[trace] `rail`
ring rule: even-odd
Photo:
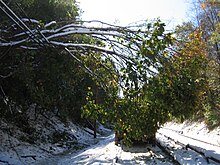
[[[212,156],[208,156],[204,153],[206,153],[206,150],[204,149],[198,149],[194,146],[190,144],[186,144],[186,145],[177,140],[174,139],[166,135],[159,132],[157,132],[161,135],[162,135],[169,140],[173,141],[176,144],[180,145],[186,149],[186,150],[190,149],[196,152],[201,155],[206,159],[207,163],[210,163],[210,159],[211,160],[219,164],[220,164],[220,160]],[[171,156],[172,156],[171,152],[168,148],[163,146],[164,145],[161,145],[159,141],[157,141],[158,147],[160,147],[162,151],[163,151],[170,155]],[[208,142],[204,142],[204,141],[193,138],[185,135],[180,134],[178,135],[193,139],[194,140],[196,140],[204,143],[209,144]],[[210,145],[214,145],[215,146],[220,147],[220,146],[213,144],[210,143]],[[176,161],[180,164],[173,156],[172,160],[173,158],[176,163]],[[175,131],[174,129],[173,131]]]

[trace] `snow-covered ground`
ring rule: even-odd
[[[208,129],[205,123],[206,122],[193,122],[185,121],[187,122],[179,123],[174,123],[170,122],[165,124],[163,128],[167,128],[179,131],[181,131],[182,134],[187,135],[196,139],[197,139],[211,143],[215,144],[220,146],[220,127],[217,128],[211,131]],[[168,131],[167,129],[166,131]]]
[[[65,154],[71,152],[75,152],[81,149],[97,143],[99,139],[93,139],[93,135],[91,134],[89,129],[73,123],[70,121],[63,122],[57,117],[52,113],[44,112],[35,114],[34,106],[27,111],[24,119],[19,118],[19,120],[11,121],[10,122],[3,119],[0,120],[0,165],[15,165],[32,164],[40,161],[45,159],[49,160],[55,157],[60,157]],[[101,126],[98,130],[100,134],[103,133],[110,133],[111,131]]]
[[[113,134],[101,140],[98,144],[97,144],[78,153],[71,155],[70,155],[64,159],[60,160],[57,164],[61,165],[65,164],[66,165],[75,165],[73,164],[82,165],[91,165],[89,164],[98,165],[108,165],[112,164],[123,165],[146,164],[165,164],[169,165],[173,164],[163,155],[158,147],[154,147],[145,145],[139,146],[134,146],[129,148],[117,146],[114,143],[114,134]]]
[[[157,138],[161,141],[163,146],[171,149],[172,151],[172,155],[177,159],[179,163],[184,164],[199,164],[203,165],[208,164],[219,164],[216,162],[214,162],[209,159],[208,160],[211,162],[207,162],[206,158],[208,157],[212,157],[217,159],[220,160],[220,128],[216,128],[215,130],[211,131],[208,130],[204,122],[198,123],[200,122],[185,122],[181,124],[173,123],[167,123],[164,127],[159,130],[157,134]],[[171,138],[177,142],[179,142],[192,148],[200,152],[204,153],[204,156],[201,155],[194,151],[190,149],[187,149],[181,145],[179,145],[175,143],[171,140],[167,138],[163,137],[165,136]]]
[[[71,145],[70,149],[68,143],[63,144],[46,142],[38,145],[24,142],[7,133],[3,130],[9,127],[3,120],[1,122],[0,137],[0,165],[21,165],[25,164],[46,165],[54,164],[55,165],[100,165],[104,164],[127,165],[139,164],[146,165],[150,164],[154,165],[158,164],[169,165],[173,164],[166,154],[161,151],[160,148],[145,144],[141,145],[136,145],[130,148],[123,146],[116,146],[114,143],[114,134],[108,129],[106,129],[102,126],[99,127],[99,133],[96,140],[89,132],[92,132],[87,128],[85,129],[70,122],[67,126],[55,118],[51,118],[51,122],[54,122],[56,131],[64,131],[73,136],[72,141],[76,143],[76,145]],[[172,154],[181,164],[188,165],[201,165],[208,164],[204,157],[195,152],[190,150],[186,150],[183,146],[176,144],[165,138],[162,134],[169,136],[182,143],[196,146],[204,151],[206,155],[215,157],[219,159],[220,155],[219,147],[202,143],[196,142],[186,137],[180,135],[185,135],[215,144],[216,145],[220,145],[220,127],[210,132],[206,127],[204,123],[192,123],[186,122],[182,124],[168,123],[158,131],[157,137],[161,142],[161,144],[171,149],[172,149]],[[211,161],[210,161],[210,164],[217,164]],[[48,131],[46,134],[50,134]],[[14,146],[10,148],[9,146]]]
[[[114,143],[114,134],[111,135],[106,137],[98,136],[99,143],[91,146],[76,153],[70,153],[61,158],[56,159],[56,164],[61,165],[72,165],[76,164],[81,165],[91,165],[89,164],[97,165],[104,164],[127,165],[140,164],[144,165],[151,164],[157,165],[164,164],[168,165],[173,164],[169,158],[157,147],[153,147],[150,145],[137,145],[129,148],[122,146],[116,146]],[[166,129],[162,129],[158,131],[167,134],[173,138],[178,140],[185,144],[191,143],[195,145],[195,142],[192,141],[185,137],[179,137],[179,134],[167,129],[166,128],[177,130],[181,132],[185,132],[187,135],[192,137],[195,134],[202,134],[201,140],[204,140],[208,138],[212,137],[212,142],[216,141],[218,145],[219,128],[211,132],[205,127],[204,123],[187,123],[179,124],[173,123],[169,123],[164,126]],[[157,137],[165,146],[173,149],[173,156],[182,164],[186,165],[186,164],[190,165],[199,164],[203,165],[208,164],[205,158],[199,154],[191,150],[187,150],[181,146],[170,141],[164,138],[158,133]],[[46,164],[51,163],[51,160],[47,160],[40,163]],[[210,156],[216,154],[218,149],[214,152],[209,152]],[[210,161],[211,165],[216,163]]]
[[[83,165],[100,165],[104,164],[127,165],[140,164],[145,165],[149,164],[156,165],[167,164],[165,165],[173,164],[166,154],[163,153],[158,147],[154,147],[146,144],[138,145],[129,148],[124,146],[116,146],[114,143],[114,134],[106,137],[99,137],[99,143],[91,146],[76,153],[66,155],[61,158],[56,160],[56,164],[61,165],[76,165],[74,164]],[[203,144],[203,143],[196,142],[185,137],[182,137],[177,133],[168,129],[178,130],[182,134],[186,134],[192,137],[197,138],[197,136],[192,136],[200,134],[200,140],[207,140],[208,136],[211,141],[207,142],[215,142],[218,146],[219,134],[219,128],[211,132],[205,127],[204,123],[186,123],[180,124],[172,123],[168,123],[163,128],[158,131],[157,137],[161,142],[164,146],[172,149],[172,154],[177,160],[180,164],[187,165],[204,165],[208,164],[206,159],[201,155],[191,150],[186,150],[183,146],[176,144],[160,135],[159,132],[168,135],[173,138],[185,144],[191,144],[206,149],[206,156],[215,156],[217,159],[219,154],[218,151],[220,148]],[[210,161],[210,165],[217,164],[214,162]],[[44,164],[48,164],[47,160]]]

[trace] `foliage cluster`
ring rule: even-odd
[[[199,109],[199,115],[197,114],[197,118],[199,116],[204,118],[210,128],[214,127],[219,126],[220,122],[219,114],[220,110],[219,104],[220,82],[219,54],[219,45],[219,25],[220,21],[219,16],[220,12],[219,9],[220,3],[215,0],[198,0],[196,4],[200,10],[196,14],[195,12],[196,21],[192,22],[189,22],[177,27],[177,36],[186,43],[181,45],[183,46],[178,46],[190,54],[194,54],[195,58],[199,54],[203,56],[203,60],[199,63],[204,63],[199,68],[202,75],[200,75],[200,79],[202,78],[205,84],[203,87],[203,92],[200,92],[200,99],[198,100],[200,105],[198,111]],[[197,50],[190,51],[185,49],[191,47],[197,48]],[[197,34],[197,40],[193,37],[196,32]]]

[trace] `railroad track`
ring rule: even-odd
[[[181,164],[181,160],[180,162],[177,157],[174,153],[175,153],[175,147],[178,148],[178,147],[182,149],[180,150],[183,150],[184,155],[185,154],[190,151],[196,152],[199,155],[201,155],[208,165],[211,162],[215,164],[220,164],[220,160],[216,158],[211,156],[207,156],[206,154],[206,150],[204,149],[199,148],[194,146],[190,144],[184,144],[181,142],[177,140],[176,140],[169,136],[159,132],[157,133],[171,143],[173,143],[173,145],[171,144],[169,146],[165,144],[163,144],[163,141],[157,139],[157,145],[163,152],[169,156],[172,161],[173,159],[174,164],[176,164],[180,165]],[[182,136],[196,140],[200,142],[203,142],[207,144],[217,146],[215,147],[220,147],[220,146],[206,142],[193,138],[187,136],[180,133],[178,134],[181,136]],[[175,131],[174,129],[173,131]]]
[[[161,151],[165,153],[165,155],[167,155],[169,159],[174,163],[172,164],[178,165],[182,165],[177,161],[179,160],[175,160],[177,159],[172,155],[170,150],[162,145],[161,144],[159,141],[156,141],[156,145],[161,149]]]
[[[159,162],[167,164],[181,165],[184,164],[199,164],[206,165],[204,164],[218,165],[220,164],[220,160],[215,158],[215,157],[208,156],[205,154],[205,150],[203,151],[200,149],[198,149],[193,146],[189,144],[185,144],[166,135],[161,133],[157,133],[162,137],[168,141],[166,142],[165,143],[163,139],[157,139],[156,143],[156,147],[147,144],[146,146],[147,150],[147,153],[150,153],[150,156],[142,155],[141,156],[137,154],[132,160],[134,164],[138,164],[138,163],[134,161],[139,160],[143,160],[148,163],[151,164],[156,164]],[[121,156],[125,153],[120,150],[120,151],[117,155],[113,160],[113,164],[122,163],[124,159],[125,160],[126,160],[124,156]],[[176,150],[182,151],[178,153],[175,153],[175,149]],[[188,162],[186,162],[185,159],[192,159]],[[123,149],[123,151],[128,152],[130,152],[128,147],[128,151]]]
[[[161,136],[157,136],[156,147],[149,147],[152,145],[147,146],[148,151],[145,152],[150,153],[150,156],[142,155],[141,156],[137,154],[132,160],[132,161],[141,160],[150,164],[154,163],[157,164],[157,162],[162,162],[166,164],[182,165],[183,164],[197,164],[208,165],[206,164],[215,165],[220,165],[220,161],[219,157],[214,154],[209,154],[210,150],[210,147],[206,150],[200,147],[193,146],[193,140],[196,140],[202,143],[208,144],[212,146],[219,147],[220,150],[220,146],[218,145],[207,142],[190,137],[186,135],[183,135],[183,132],[166,128],[177,133],[179,135],[184,137],[183,140],[177,136],[178,138],[175,137],[175,134],[170,134],[166,134],[166,132],[160,131],[157,133]],[[123,156],[124,152],[120,152],[115,158],[113,161],[114,163],[112,164],[115,164],[123,162],[123,160],[127,160],[127,157]],[[191,140],[187,140],[187,138],[193,139]],[[124,150],[124,151],[129,152],[129,151]],[[170,132],[166,131],[169,133],[172,133]]]
[[[168,128],[161,128],[163,129],[172,131],[177,133],[181,136],[194,140],[207,144],[218,147],[220,147],[220,145],[219,145],[205,141],[191,137],[183,134],[183,131],[176,130]]]
[[[145,143],[141,143],[139,144],[135,144],[129,147],[121,145],[121,147],[118,151],[117,155],[113,160],[113,165],[116,165],[117,163],[126,164],[152,164],[150,165],[157,164],[175,165],[179,165],[179,164],[175,162],[175,160],[159,147],[157,144],[155,145]],[[130,155],[130,157],[128,153],[132,154]]]

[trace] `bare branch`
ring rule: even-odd
[[[12,46],[21,45],[21,44],[26,42],[27,40],[28,42],[28,38],[18,41],[14,41],[4,42],[0,42],[0,46],[3,47],[7,47]]]
[[[9,74],[4,76],[2,75],[0,75],[0,78],[4,79],[9,77],[13,75],[13,73],[11,71]]]

